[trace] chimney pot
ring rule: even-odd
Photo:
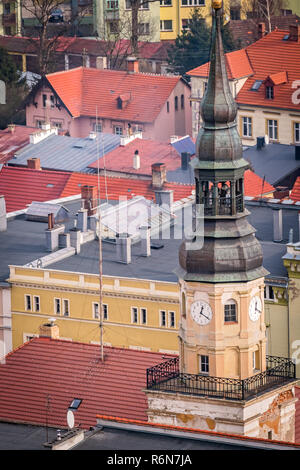
[[[97,188],[98,187],[94,186],[85,185],[81,187],[81,197],[83,204],[83,209],[87,209],[88,211],[88,216],[95,215],[97,211],[97,206],[98,202],[97,197]]]
[[[153,188],[162,188],[164,184],[166,181],[166,165],[163,163],[154,163],[156,164],[152,164],[152,184]]]
[[[128,57],[127,60],[127,71],[130,73],[138,73],[139,71],[139,65],[138,61],[136,57]]]
[[[53,319],[49,319],[49,322],[41,325],[39,329],[39,336],[42,337],[47,337],[53,339],[59,339],[59,329],[58,325],[53,322]]]
[[[258,34],[259,38],[261,38],[265,36],[266,32],[266,27],[265,23],[262,22],[258,24]]]

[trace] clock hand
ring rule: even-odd
[[[202,313],[200,311],[200,314],[209,320],[209,317],[208,317]]]

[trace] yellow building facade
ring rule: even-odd
[[[16,348],[33,337],[38,335],[41,324],[50,318],[55,318],[59,328],[61,339],[90,343],[100,343],[99,310],[99,280],[97,275],[11,266],[9,281],[11,288],[11,299],[12,347]],[[173,353],[178,351],[179,291],[178,283],[151,281],[129,278],[119,278],[104,276],[103,281],[104,324],[103,331],[103,342],[108,345],[135,349]]]

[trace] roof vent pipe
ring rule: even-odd
[[[282,216],[282,209],[273,208],[273,241],[276,242],[281,242],[283,239],[283,235]]]

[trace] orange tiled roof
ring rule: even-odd
[[[227,70],[229,79],[240,78],[247,75],[249,76],[236,98],[237,103],[258,106],[286,109],[294,109],[299,111],[299,105],[292,102],[292,96],[294,91],[292,87],[293,82],[299,80],[300,74],[300,42],[283,39],[289,35],[289,31],[283,31],[275,30],[265,36],[261,39],[242,50],[226,54],[227,64]],[[257,91],[250,91],[256,80],[265,81],[270,76],[275,83],[274,99],[267,99],[265,95],[265,87],[261,86]],[[189,72],[189,75],[205,77],[208,76],[208,64],[205,64]]]
[[[290,195],[290,199],[296,202],[300,201],[300,177],[298,177],[295,182],[292,190]]]
[[[5,163],[12,158],[17,151],[29,143],[30,135],[38,130],[36,128],[18,125],[15,125],[12,131],[8,128],[0,131],[0,165]]]
[[[266,181],[263,182],[263,179],[255,173],[249,169],[245,171],[244,186],[245,196],[254,197],[274,192],[275,188]]]
[[[86,116],[95,116],[120,120],[129,120],[135,122],[146,122],[150,123],[155,120],[172,91],[181,77],[154,75],[139,73],[128,73],[127,71],[103,70],[79,67],[75,69],[50,74],[46,76],[48,81],[73,117]],[[128,93],[132,98],[125,109],[117,109],[117,97]]]

